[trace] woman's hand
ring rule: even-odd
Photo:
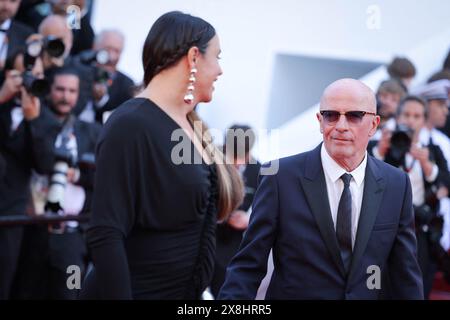
[[[21,90],[21,101],[24,118],[29,121],[33,120],[39,116],[40,112],[40,106],[41,108],[40,102],[38,98],[30,94],[22,87]]]

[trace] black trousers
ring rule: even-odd
[[[69,266],[74,265],[79,267],[81,272],[81,278],[85,270],[86,248],[83,235],[80,231],[60,234],[55,234],[49,233],[47,225],[34,225],[32,226],[26,226],[22,246],[19,265],[17,270],[12,292],[12,299],[25,300],[40,300],[45,299],[64,300],[77,299],[80,290],[68,288],[67,281],[71,274],[67,272]]]
[[[416,232],[418,249],[417,252],[418,258],[418,262],[422,272],[424,292],[425,299],[429,299],[430,294],[432,290],[433,283],[437,270],[437,265],[435,260],[430,249],[431,245],[429,241],[429,237],[427,233],[420,230]]]
[[[23,227],[0,227],[0,300],[11,299],[11,291],[18,264],[23,233]]]
[[[80,290],[75,288],[69,288],[67,283],[69,278],[72,274],[67,272],[70,266],[77,266],[81,272],[80,284],[82,282],[86,267],[86,259],[87,251],[83,234],[79,231],[74,232],[59,234],[49,234],[49,298],[57,300],[73,300],[78,298]]]

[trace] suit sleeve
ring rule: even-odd
[[[258,189],[255,195],[252,214],[250,217],[249,227],[246,231],[238,252],[232,260],[228,267],[225,280],[218,297],[220,299],[254,299],[261,281],[266,274],[268,257],[269,253],[272,248],[276,235],[278,220],[279,205],[277,175],[264,175],[261,179]]]
[[[93,189],[95,173],[95,166],[86,164],[80,166],[80,177],[76,184],[82,186],[86,190],[92,191]],[[86,129],[85,133],[89,139],[90,147],[86,152],[89,153],[95,153],[95,150],[101,128],[97,123],[91,123]]]
[[[447,162],[440,147],[439,146],[435,146],[434,151],[434,158],[435,162],[438,167],[439,170],[437,178],[437,182],[442,185],[443,185],[448,189],[450,190],[450,174],[449,174]]]
[[[400,218],[398,231],[389,257],[388,264],[389,276],[391,284],[391,295],[393,299],[423,299],[423,288],[421,271],[417,259],[417,243],[414,228],[414,213],[412,203],[412,198],[411,183],[407,174],[403,174],[406,180],[402,211]]]
[[[40,174],[50,174],[53,168],[54,162],[54,146],[56,137],[60,129],[61,129],[58,123],[48,114],[48,110],[42,108],[41,113],[36,119],[29,121],[24,120],[25,122],[25,127],[27,138],[27,145],[30,151],[31,166]]]

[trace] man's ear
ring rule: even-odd
[[[375,116],[372,122],[372,127],[370,131],[369,132],[369,137],[371,137],[375,134],[377,129],[380,122],[380,116],[378,115],[376,116]]]
[[[320,132],[323,133],[322,123],[321,119],[322,121],[320,113],[316,113],[317,120],[319,121],[320,128]]]

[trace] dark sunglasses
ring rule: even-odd
[[[353,124],[357,124],[361,122],[363,118],[366,114],[372,115],[376,115],[376,113],[369,112],[363,111],[352,111],[342,112],[331,110],[321,110],[320,113],[325,121],[329,123],[337,122],[339,120],[340,116],[340,115],[344,115],[349,123]]]

